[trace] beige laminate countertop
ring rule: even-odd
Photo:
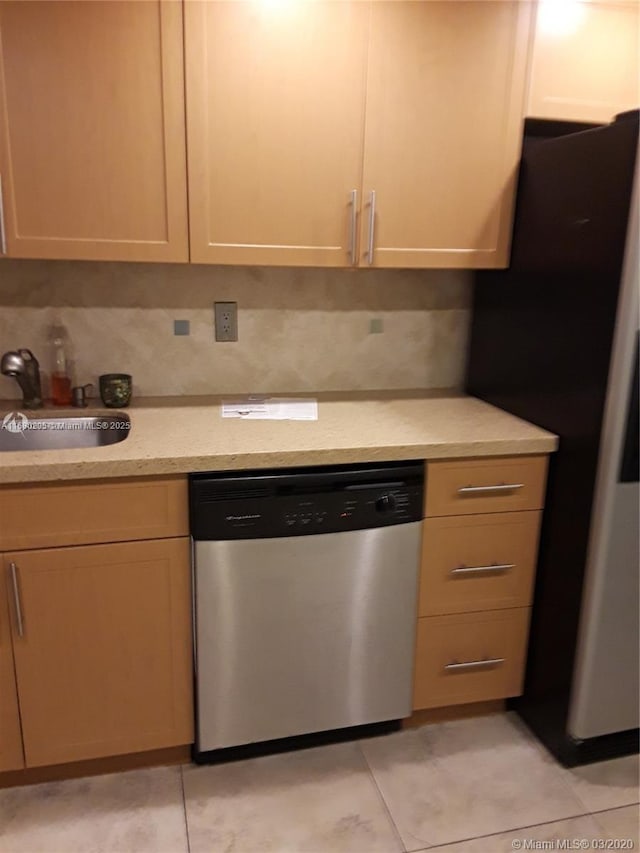
[[[222,397],[149,398],[138,400],[127,411],[133,423],[129,437],[124,442],[102,448],[11,452],[0,453],[0,484],[185,473],[197,471],[284,467],[306,465],[547,453],[557,449],[557,436],[474,398],[447,390],[334,393],[318,394],[319,416],[318,421],[282,421],[222,419],[220,406]],[[0,417],[19,405],[0,401]],[[106,409],[70,410],[76,414],[106,413]],[[52,410],[41,410],[37,416],[47,416]]]

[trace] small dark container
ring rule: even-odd
[[[99,377],[100,396],[104,405],[109,408],[122,408],[128,406],[130,402],[132,391],[132,378],[130,374],[106,374]]]

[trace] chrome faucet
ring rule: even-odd
[[[31,351],[27,349],[22,349],[15,351],[9,351],[4,354],[0,362],[0,372],[5,375],[14,378],[20,387],[23,395],[22,407],[26,409],[34,409],[41,408],[43,404],[42,397],[39,363]]]

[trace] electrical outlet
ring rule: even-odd
[[[214,302],[215,332],[215,340],[221,342],[238,341],[237,313],[237,302]]]

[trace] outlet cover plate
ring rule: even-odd
[[[221,342],[232,342],[238,340],[237,311],[237,302],[214,302],[215,340]]]

